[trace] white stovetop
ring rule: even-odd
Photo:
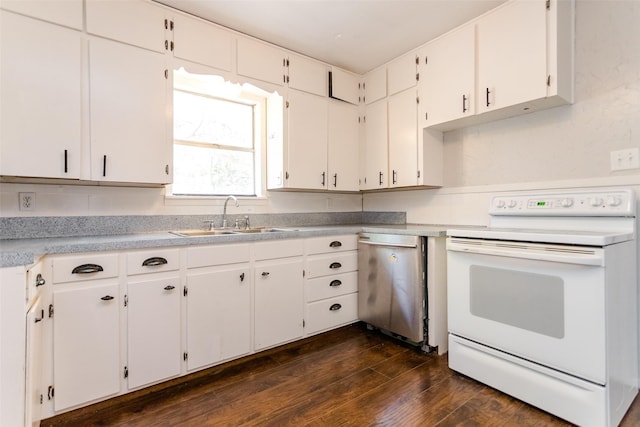
[[[447,236],[489,239],[512,241],[518,241],[561,244],[583,245],[590,246],[604,246],[633,239],[634,235],[633,231],[602,231],[580,230],[556,230],[534,229],[512,228],[490,228],[481,229],[448,229]]]

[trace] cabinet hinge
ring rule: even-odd
[[[415,60],[416,65],[419,65],[419,56],[417,56],[416,55]]]
[[[165,29],[168,29],[168,19],[164,19],[164,25]]]
[[[546,0],[546,9],[549,10],[550,10],[551,2],[551,0]]]
[[[289,101],[286,101],[285,103],[285,107],[288,108],[289,108]]]
[[[129,372],[128,373],[128,368],[129,367],[125,366],[123,372],[123,376],[125,379],[128,378]]]
[[[306,275],[306,273],[304,269],[303,268],[302,273],[303,279]]]
[[[188,294],[188,290],[187,286],[184,286],[183,291],[183,295],[185,298]]]
[[[169,175],[169,166],[167,163],[165,166],[165,174],[168,175]]]
[[[169,28],[172,32],[174,29],[174,21],[170,21],[170,28]]]
[[[48,386],[47,395],[48,400],[52,400],[54,398],[55,394],[55,389],[53,385],[49,385],[51,386]]]
[[[164,73],[165,79],[168,79],[169,76],[168,69],[165,69]]]
[[[185,352],[183,354],[183,360],[186,361],[188,360],[188,354],[189,353]]]
[[[428,58],[429,57],[425,56],[425,66],[428,62]]]
[[[366,88],[364,81],[362,84],[362,89],[365,90]]]
[[[419,169],[417,172],[417,178],[420,178],[421,176],[421,172]]]
[[[547,83],[546,81],[548,87],[552,86],[551,85],[551,75],[548,75],[547,79]]]
[[[129,295],[125,294],[123,299],[123,303],[124,307],[128,307],[128,296]]]
[[[43,402],[43,396],[44,395],[40,394],[39,401],[39,402],[42,406]]]
[[[419,73],[416,73],[416,81],[419,81]]]
[[[416,98],[416,102],[418,105],[420,101],[419,100],[419,96],[417,96]]]
[[[306,322],[303,318],[302,326],[303,324],[303,328],[306,327]]]
[[[289,173],[287,172],[285,172],[285,179],[287,179],[288,181],[289,177]]]
[[[50,304],[48,310],[48,317],[51,318],[54,316],[54,308],[53,304]]]

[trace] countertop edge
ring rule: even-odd
[[[287,231],[263,233],[239,234],[228,234],[211,236],[191,237],[182,237],[168,232],[163,232],[105,236],[95,236],[60,238],[20,239],[0,240],[0,268],[31,265],[44,255],[151,248],[156,247],[178,247],[229,243],[238,242],[250,242],[283,239],[294,239],[339,234],[355,234],[361,232],[372,232],[392,234],[415,235],[429,237],[444,237],[448,228],[454,226],[418,224],[388,225],[365,224],[358,225],[311,226],[295,227],[281,227]]]

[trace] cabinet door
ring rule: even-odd
[[[117,1],[93,0],[86,0],[86,24],[88,33],[104,37],[158,52],[164,53],[169,46],[165,47],[165,9],[150,2],[139,0]]]
[[[41,298],[37,297],[33,303],[26,316],[26,357],[25,376],[26,382],[25,405],[25,426],[39,425],[38,421],[41,419],[42,405],[39,399],[46,394],[43,386],[42,369],[44,354],[46,354],[43,343],[44,339],[43,327],[44,315],[44,305]]]
[[[232,65],[232,60],[233,38],[230,33],[212,24],[202,20],[179,14],[174,16],[173,38],[174,44],[174,57],[214,67],[215,68],[227,71],[231,71]]]
[[[2,8],[6,10],[10,10],[18,13],[61,25],[80,30],[82,29],[83,21],[83,1],[81,0],[2,0]]]
[[[81,40],[79,32],[0,10],[0,49],[2,53],[0,60],[0,161],[0,175],[80,179],[81,113],[81,81]]]
[[[388,101],[389,151],[389,161],[390,187],[417,186],[417,114],[416,89],[410,89],[390,97]]]
[[[374,189],[387,187],[388,180],[387,176],[388,160],[387,127],[387,104],[385,100],[382,100],[367,106],[365,120],[365,139],[364,143],[365,161],[365,173],[364,182],[360,184],[362,189]]]
[[[417,54],[413,53],[409,53],[398,58],[389,63],[387,67],[387,79],[388,95],[392,95],[402,91],[411,87],[415,87],[417,82]]]
[[[546,97],[546,10],[545,1],[540,0],[536,1],[518,0],[505,5],[484,17],[477,22],[478,94],[478,112],[481,113]]]
[[[54,291],[53,302],[55,312],[53,332],[55,393],[54,406],[57,411],[116,394],[120,391],[120,376],[121,372],[120,359],[119,310],[120,300],[117,283],[88,283]]]
[[[251,270],[247,267],[234,268],[202,273],[189,273],[187,277],[187,350],[188,354],[187,365],[187,370],[193,370],[222,361],[247,354],[251,351],[251,305],[250,282]]]
[[[239,38],[237,42],[237,74],[276,84],[283,85],[286,79],[285,71],[286,61],[284,51],[270,45],[244,38]]]
[[[128,283],[128,300],[128,336],[127,340],[128,350],[128,388],[132,389],[168,378],[179,375],[181,366],[181,326],[180,301],[181,291],[178,277],[159,278],[151,279]]]
[[[295,89],[321,96],[327,96],[328,78],[328,69],[326,65],[299,55],[289,54],[287,61],[288,74],[287,81],[289,87]]]
[[[329,101],[328,135],[328,189],[339,191],[359,191],[359,119],[357,106],[338,101]]]
[[[327,138],[328,102],[326,98],[290,89],[288,97],[288,108],[287,167],[288,175],[286,187],[290,188],[313,189],[327,189]]]
[[[364,100],[366,104],[370,104],[387,96],[387,71],[385,67],[382,67],[369,72],[365,75],[363,85],[364,83]]]
[[[276,262],[263,263],[255,267],[254,271],[255,297],[255,317],[254,321],[255,349],[259,350],[299,338],[303,335],[303,263],[301,259]]]
[[[355,105],[358,105],[360,101],[360,96],[361,76],[347,72],[336,67],[332,67],[331,72],[329,86],[329,96]]]
[[[149,183],[167,183],[171,181],[170,168],[172,156],[172,142],[167,135],[167,119],[170,108],[167,102],[168,83],[164,55],[103,39],[92,39],[90,43],[89,65],[90,69],[91,165],[92,180]]]
[[[466,25],[452,33],[431,43],[427,44],[421,52],[419,70],[420,75],[419,90],[419,128],[438,125],[475,114],[475,25]]]

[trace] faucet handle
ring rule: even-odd
[[[247,215],[244,216],[245,222],[245,229],[247,230],[251,229],[250,228],[249,216]]]
[[[209,225],[209,231],[213,231],[215,227],[214,226],[215,221],[211,220],[205,220],[204,223]]]

